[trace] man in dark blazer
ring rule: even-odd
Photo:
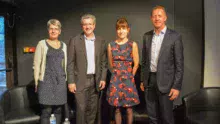
[[[68,64],[67,68],[68,74],[68,85],[69,91],[75,94],[76,102],[76,120],[77,124],[96,124],[95,120],[97,115],[99,91],[105,88],[106,82],[105,83],[106,78],[107,68],[106,46],[105,41],[101,38],[95,35],[93,31],[94,31],[96,23],[96,19],[94,15],[86,14],[81,17],[81,24],[83,32],[75,37],[70,39],[68,47]]]
[[[144,34],[143,40],[142,57],[142,70],[141,79],[142,81],[140,85],[141,90],[145,92],[145,96],[147,112],[149,117],[150,124],[157,124],[162,122],[162,124],[174,124],[174,119],[172,109],[173,111],[173,100],[177,98],[181,89],[182,84],[184,63],[183,48],[182,39],[180,34],[173,30],[167,28],[165,23],[167,19],[166,11],[163,6],[157,6],[153,8],[151,15],[151,20],[155,29]]]

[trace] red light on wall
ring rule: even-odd
[[[35,47],[30,47],[29,50],[29,52],[34,53],[35,51]]]

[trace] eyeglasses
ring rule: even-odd
[[[82,26],[91,26],[95,24],[92,23],[84,23],[86,24],[82,24]]]
[[[59,31],[61,29],[57,28],[48,28],[49,31]]]

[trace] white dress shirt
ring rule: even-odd
[[[163,41],[165,33],[166,33],[167,27],[165,26],[162,31],[158,34],[157,35],[155,31],[154,30],[153,38],[152,38],[151,53],[151,57],[150,66],[151,72],[157,72],[157,67],[158,59],[161,47],[161,45]]]
[[[95,40],[95,35],[92,39],[88,39],[84,34],[85,43],[86,47],[87,61],[87,74],[95,74],[95,42],[94,44]]]

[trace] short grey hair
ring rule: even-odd
[[[54,25],[59,27],[57,28],[61,29],[62,26],[59,20],[55,19],[50,19],[47,23],[47,27],[49,30],[50,25]]]
[[[86,14],[82,16],[81,19],[81,24],[82,24],[84,19],[88,19],[91,18],[92,19],[94,24],[96,24],[96,17],[94,15],[90,14]]]

